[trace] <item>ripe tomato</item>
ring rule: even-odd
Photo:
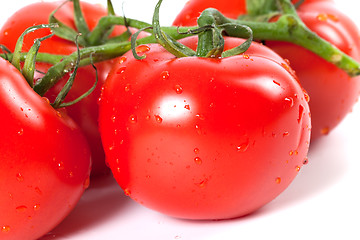
[[[138,46],[139,52],[145,52],[146,56],[145,60],[135,60],[131,53],[127,53],[115,64],[104,85],[100,103],[99,126],[108,162],[117,181],[129,196],[145,206],[175,217],[194,219],[220,219],[236,217],[251,213],[276,197],[290,184],[302,166],[307,154],[310,134],[310,122],[309,109],[305,94],[287,65],[274,53],[262,45],[254,43],[245,54],[222,59],[213,59],[193,57],[176,58],[157,44]],[[239,45],[243,40],[232,38],[225,38],[225,48]],[[196,38],[187,38],[181,42],[193,48],[197,42]]]
[[[75,123],[68,116],[53,109],[48,102],[33,91],[19,72],[8,62],[0,58],[0,106],[1,121],[0,132],[1,136],[0,145],[1,162],[0,167],[0,239],[12,240],[25,239],[36,239],[48,232],[64,219],[73,208],[87,186],[90,172],[90,150],[85,138]]]
[[[101,63],[96,64],[99,76],[99,82],[97,87],[92,94],[85,99],[74,105],[66,108],[69,116],[74,119],[83,131],[86,136],[91,147],[93,163],[92,171],[92,175],[98,175],[110,171],[105,164],[104,153],[101,143],[97,120],[98,118],[98,107],[97,101],[99,97],[102,84],[111,66],[111,61]],[[24,7],[19,10],[6,21],[0,31],[0,43],[6,46],[13,52],[17,39],[23,32],[28,27],[35,25],[48,23],[48,18],[51,12],[57,8],[62,2],[38,2]],[[95,81],[95,70],[90,66],[79,68],[72,90],[71,89],[65,101],[70,101],[75,99],[91,88]],[[41,43],[40,52],[67,55],[76,51],[76,46],[73,42],[61,39],[55,35],[49,39]],[[82,2],[81,5],[85,19],[88,24],[90,29],[93,29],[99,19],[107,14],[105,9],[98,5]],[[67,25],[75,29],[75,25],[73,15],[73,6],[72,2],[68,2],[58,10],[55,16],[61,21]],[[49,29],[40,29],[25,36],[23,50],[24,52],[28,51],[33,44],[34,39],[46,36],[51,33]],[[49,98],[52,102],[68,77],[66,77],[45,95]],[[42,72],[46,72],[51,65],[37,62],[37,69]],[[117,28],[114,32],[119,33],[124,28]],[[36,78],[42,77],[38,72]]]
[[[360,77],[351,78],[343,71],[319,57],[313,53],[303,48],[290,43],[267,41],[266,45],[282,56],[284,58],[289,60],[292,68],[296,71],[302,86],[307,90],[311,98],[310,105],[312,116],[312,138],[316,138],[320,136],[328,133],[339,124],[350,111],[357,100],[360,93]],[[360,42],[358,41],[360,33],[352,20],[344,14],[339,11],[332,0],[306,0],[298,9],[299,16],[308,27],[322,37],[356,60],[360,61]],[[234,18],[246,12],[245,7],[245,1],[240,0],[236,1],[214,1],[191,0],[179,14],[174,22],[174,25],[195,25],[200,12],[209,7],[213,7],[219,9],[226,17]]]
[[[299,46],[289,43],[267,41],[266,45],[290,61],[292,67],[296,72],[302,85],[308,92],[311,98],[310,105],[313,126],[312,137],[315,138],[328,133],[337,126],[352,109],[357,100],[360,93],[360,77],[349,77],[344,71],[329,63],[313,53]],[[360,34],[354,22],[336,8],[335,4],[327,2],[315,2],[302,5],[298,10],[298,14],[306,25],[320,36],[333,44],[342,51],[356,60],[360,62],[360,43],[359,38]]]

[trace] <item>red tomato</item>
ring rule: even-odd
[[[328,133],[338,125],[352,109],[357,100],[360,93],[360,77],[349,77],[344,71],[329,63],[313,53],[303,48],[290,43],[280,42],[273,42],[267,41],[266,45],[290,61],[292,67],[296,72],[302,85],[308,92],[311,98],[310,105],[313,126],[312,137],[315,138]],[[333,44],[342,51],[356,60],[360,62],[360,43],[359,39],[360,33],[352,20],[336,8],[335,4],[326,2],[314,2],[314,3],[303,5],[298,9],[298,14],[306,25],[320,36]]]
[[[0,239],[12,240],[25,239],[36,239],[47,233],[66,217],[76,204],[89,182],[90,166],[90,150],[85,138],[75,123],[65,114],[54,110],[46,100],[35,93],[22,76],[10,63],[0,58],[0,106],[1,123],[0,132],[1,136],[0,151],[1,160],[0,169]]]
[[[267,41],[267,46],[274,50],[284,58],[289,60],[293,69],[295,70],[303,87],[307,90],[311,98],[310,105],[312,116],[312,138],[316,138],[320,136],[328,133],[338,125],[351,110],[357,100],[360,93],[360,77],[351,78],[343,71],[319,57],[313,53],[303,48],[290,43],[280,42],[273,42]],[[298,8],[298,13],[300,17],[309,28],[325,39],[356,60],[360,62],[360,49],[359,32],[354,22],[338,10],[332,0],[307,0]],[[195,25],[199,13],[208,7],[218,8],[226,17],[235,18],[245,12],[245,1],[240,0],[236,1],[213,1],[191,0],[177,17],[174,23],[176,25]]]
[[[237,217],[253,212],[279,195],[295,177],[305,161],[309,145],[310,129],[309,109],[306,96],[286,64],[274,53],[262,45],[254,43],[246,54],[220,59],[213,59],[193,57],[176,58],[157,44],[138,46],[138,51],[146,54],[145,60],[135,60],[131,53],[126,53],[111,71],[104,85],[100,103],[99,125],[108,162],[116,179],[127,195],[145,206],[175,217],[193,219],[220,219]],[[234,38],[226,38],[225,42],[226,48],[238,46],[243,40]],[[196,46],[197,38],[189,38],[181,41],[191,47]]]
[[[99,175],[108,172],[108,168],[105,164],[104,153],[101,143],[97,120],[98,118],[98,112],[97,101],[99,97],[102,84],[107,74],[110,69],[111,61],[96,64],[99,76],[99,84],[92,94],[80,102],[72,106],[66,108],[68,113],[77,123],[81,128],[86,136],[91,147],[93,163],[92,175]],[[59,6],[62,2],[39,2],[23,7],[7,20],[0,31],[0,43],[6,46],[13,51],[18,37],[22,34],[25,29],[33,25],[44,24],[48,23],[48,18],[51,12]],[[74,85],[66,99],[68,101],[75,99],[91,88],[95,81],[95,70],[90,66],[79,68]],[[49,39],[41,43],[40,52],[67,55],[76,51],[76,46],[73,42],[64,40],[58,37],[54,36]],[[99,19],[107,14],[106,10],[98,5],[81,2],[81,5],[85,19],[88,24],[90,29],[93,29]],[[73,15],[73,6],[70,1],[59,9],[55,16],[61,21],[75,29],[75,25]],[[23,51],[28,51],[33,44],[34,39],[46,36],[51,33],[49,29],[40,29],[25,36]],[[65,77],[57,86],[46,94],[46,95],[52,102],[68,77]],[[50,66],[49,64],[37,63],[37,69],[45,73]],[[122,30],[117,28],[116,33]],[[37,77],[42,77],[39,73]]]

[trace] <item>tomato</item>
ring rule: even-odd
[[[105,82],[100,102],[99,126],[108,163],[117,181],[127,195],[147,207],[171,216],[190,219],[221,219],[237,217],[253,212],[279,195],[295,177],[305,161],[309,145],[310,131],[310,119],[307,98],[287,64],[277,55],[262,45],[254,43],[245,54],[221,59],[213,59],[193,57],[176,58],[157,44],[141,45],[137,50],[146,54],[146,59],[136,61],[131,53],[127,53],[114,66]],[[243,40],[235,38],[225,38],[225,49],[239,45]],[[197,40],[193,37],[182,40],[184,44],[192,47],[196,46]]]
[[[344,71],[329,63],[313,53],[303,48],[290,43],[267,41],[266,45],[288,60],[299,78],[302,85],[308,92],[311,98],[310,105],[312,116],[312,124],[313,128],[312,137],[316,138],[327,134],[339,124],[352,109],[357,100],[360,93],[360,77],[349,77]],[[360,43],[359,39],[360,33],[354,22],[336,8],[335,4],[326,2],[316,2],[302,5],[298,10],[298,14],[306,25],[320,36],[333,44],[342,51],[356,60],[360,62]]]
[[[0,57],[0,109],[1,119],[0,132],[1,136],[0,147],[1,164],[0,169],[0,239],[12,240],[25,239],[36,239],[45,234],[63,220],[74,207],[89,183],[90,165],[90,150],[85,138],[75,122],[64,113],[54,110],[48,102],[33,91],[18,70],[5,60]]]
[[[97,87],[92,94],[80,102],[72,106],[66,108],[68,113],[77,123],[81,128],[86,136],[91,147],[92,152],[93,164],[92,175],[99,175],[108,172],[109,170],[105,163],[104,154],[98,129],[98,112],[97,101],[99,97],[102,84],[111,66],[111,61],[96,64],[99,77],[99,82]],[[0,43],[6,46],[13,51],[18,37],[22,34],[25,29],[33,25],[44,24],[48,23],[48,18],[51,12],[57,8],[62,2],[38,2],[24,7],[19,10],[6,21],[0,31]],[[96,75],[95,70],[90,66],[79,68],[74,85],[72,89],[67,96],[66,101],[70,101],[75,99],[91,88],[95,81]],[[61,39],[55,35],[49,39],[41,43],[40,52],[67,55],[76,51],[76,46],[73,42]],[[81,5],[85,19],[88,24],[90,29],[94,28],[99,19],[107,14],[105,9],[96,4],[81,2]],[[55,16],[61,21],[67,25],[75,29],[75,25],[73,15],[73,6],[71,2],[68,2],[58,10]],[[25,36],[23,51],[28,51],[33,44],[34,39],[46,36],[51,33],[49,29],[40,29]],[[53,102],[57,94],[69,76],[66,76],[58,85],[45,95]],[[37,62],[37,69],[42,72],[46,72],[51,65]],[[116,33],[122,32],[123,28],[117,28]],[[37,73],[36,79],[42,77],[41,73]]]
[[[307,91],[311,98],[310,105],[312,116],[312,138],[316,138],[327,134],[339,124],[351,110],[357,100],[360,93],[360,77],[350,78],[345,72],[311,52],[303,48],[290,43],[267,41],[266,45],[286,59],[290,61],[291,66],[296,72],[302,85]],[[360,60],[360,43],[358,40],[360,34],[355,23],[344,14],[339,11],[332,0],[306,0],[298,9],[298,13],[300,17],[307,26],[321,37],[333,44],[345,53],[358,61]],[[194,0],[189,2],[176,18],[174,24],[179,25],[194,25],[197,17],[201,11],[209,7],[214,7],[223,12],[226,17],[235,18],[234,15],[238,16],[245,13],[245,1],[209,1]]]

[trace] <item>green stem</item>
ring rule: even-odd
[[[79,33],[83,34],[81,35],[87,36],[90,32],[89,28],[86,21],[85,21],[80,5],[80,1],[78,0],[71,0],[73,1],[74,11],[74,18],[76,27]],[[86,37],[84,38],[87,39]]]
[[[141,29],[153,26],[151,24],[133,19],[126,18],[118,16],[106,16],[101,18],[96,26],[93,30],[88,36],[88,42],[93,46],[105,43],[100,41],[104,40],[103,39],[102,35],[103,36],[115,25],[125,25],[125,23],[130,26],[137,29]]]
[[[91,47],[84,48],[79,51],[80,56],[80,60],[79,67],[89,65],[93,62],[95,63],[115,58],[122,55],[126,52],[130,50],[131,46],[130,42],[126,42],[118,44],[108,44],[99,46]],[[43,78],[41,78],[35,85],[33,90],[42,96],[53,86],[67,73],[71,72],[74,68],[76,62],[78,58],[78,54],[79,53],[75,52],[54,65],[48,71]]]
[[[39,62],[48,63],[52,65],[56,64],[62,60],[63,59],[67,57],[67,55],[58,55],[46,53],[37,53],[36,58],[36,62]],[[13,58],[13,54],[11,53],[8,53],[4,54],[0,54],[0,58],[1,57],[11,62]],[[26,60],[27,56],[28,53],[24,52],[25,53],[21,53],[20,57],[20,61],[23,62]]]

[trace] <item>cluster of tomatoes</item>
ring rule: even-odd
[[[6,60],[0,57],[0,113],[1,117],[0,174],[0,239],[36,239],[51,230],[68,215],[88,186],[91,178],[111,172],[125,193],[141,204],[171,216],[192,219],[216,219],[233,218],[249,214],[269,202],[285,190],[306,162],[310,141],[327,134],[349,113],[360,92],[360,79],[348,76],[345,72],[311,52],[291,43],[266,41],[261,44],[254,41],[245,53],[225,58],[175,57],[158,44],[139,45],[136,52],[146,58],[137,61],[131,51],[115,59],[96,64],[97,73],[92,66],[79,67],[73,86],[66,99],[71,101],[92,87],[97,74],[99,82],[93,93],[78,103],[56,110],[50,105],[68,77],[67,75],[42,97],[34,92],[21,73]],[[300,17],[309,28],[356,60],[360,61],[360,43],[356,26],[348,17],[338,11],[331,0],[305,0],[297,10]],[[4,23],[0,32],[0,43],[13,52],[20,35],[30,26],[47,23],[49,15],[59,6],[61,2],[40,2],[22,8]],[[246,0],[191,0],[175,19],[174,26],[194,26],[200,12],[209,7],[215,8],[232,19],[246,12]],[[39,52],[64,55],[69,55],[77,50],[76,44],[55,35],[42,42]],[[81,2],[84,17],[90,31],[107,12],[97,5]],[[57,19],[76,30],[72,2],[66,2],[56,13]],[[28,51],[35,40],[49,34],[50,29],[42,29],[25,35],[22,51]],[[225,36],[225,50],[239,45],[245,40]],[[41,78],[51,65],[38,62],[34,81]],[[186,37],[179,42],[195,50],[198,37]],[[114,30],[114,35],[122,33],[126,28],[119,27]]]

